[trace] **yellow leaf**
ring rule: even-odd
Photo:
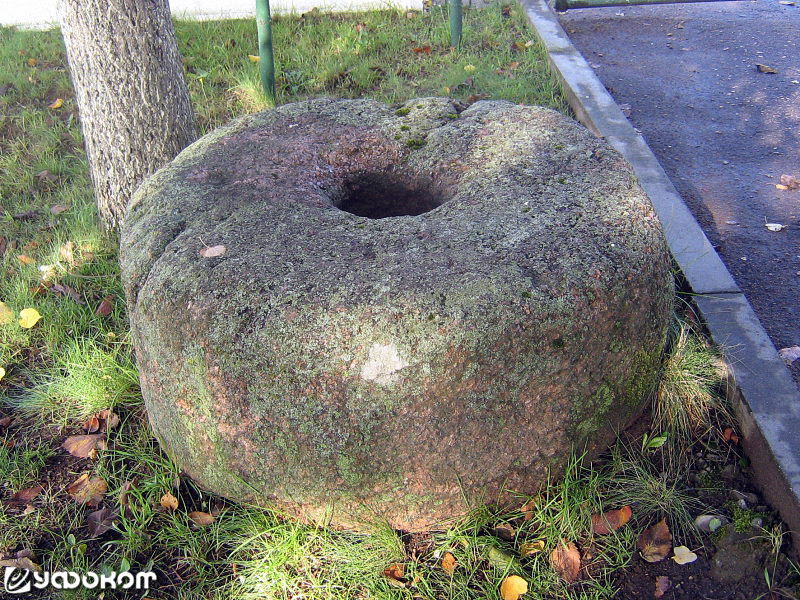
[[[34,58],[29,58],[27,62],[30,67],[35,67],[36,65],[36,59]]]
[[[526,580],[516,575],[510,575],[502,581],[500,588],[501,597],[505,600],[517,600],[528,591],[528,584]]]
[[[0,380],[2,380],[6,373],[5,369],[2,367],[0,367]]]
[[[160,501],[162,507],[170,511],[175,511],[178,507],[178,501],[176,497],[169,492],[166,492],[162,497]]]
[[[254,55],[248,55],[249,58],[252,62],[257,63],[255,62],[260,62],[260,56]]]
[[[453,575],[456,567],[457,566],[457,562],[453,554],[447,551],[443,556],[441,565],[444,571],[449,575]]]
[[[678,546],[673,549],[674,555],[672,558],[677,564],[681,565],[693,562],[697,560],[697,555],[685,546]]]
[[[41,318],[41,316],[36,309],[30,308],[26,308],[21,311],[20,314],[19,324],[22,328],[29,329],[33,327]]]
[[[13,311],[6,306],[4,302],[0,301],[0,325],[5,325],[10,324],[13,320]]]
[[[57,109],[63,106],[64,100],[61,98],[57,98],[52,104],[48,105],[48,108],[53,109]]]
[[[464,67],[464,71],[471,73],[471,72],[475,72],[477,69],[478,68],[473,65],[467,65]]]
[[[36,261],[32,258],[24,254],[19,254],[17,257],[20,262],[27,265],[35,264]]]
[[[520,547],[520,554],[524,557],[533,555],[544,550],[545,546],[545,540],[530,540],[522,543]]]

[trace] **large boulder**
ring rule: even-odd
[[[291,104],[240,119],[200,139],[139,188],[126,216],[121,242],[121,262],[143,394],[154,431],[170,456],[204,488],[236,500],[277,504],[294,515],[346,526],[380,517],[403,529],[421,529],[467,510],[469,504],[502,499],[507,491],[529,492],[563,471],[572,450],[596,452],[641,408],[656,380],[674,295],[669,260],[658,218],[622,156],[573,121],[552,110],[493,101],[476,103],[466,109],[447,99],[420,99],[392,108],[369,100],[320,100]]]

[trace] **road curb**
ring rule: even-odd
[[[728,394],[742,429],[744,449],[754,465],[754,475],[766,499],[776,508],[792,532],[794,548],[800,547],[800,392],[750,305],[642,136],[637,133],[582,55],[573,45],[546,0],[520,0],[528,21],[547,50],[551,67],[561,83],[577,119],[597,135],[603,137],[629,161],[661,220],[673,256],[694,294],[697,305],[715,343],[724,349],[730,375]]]

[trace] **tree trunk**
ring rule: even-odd
[[[129,199],[141,182],[198,137],[199,133],[192,108],[167,0],[58,0],[59,17],[76,98],[98,209],[104,224],[112,230],[122,223]]]

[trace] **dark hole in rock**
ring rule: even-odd
[[[341,210],[360,216],[375,219],[398,216],[415,216],[431,211],[444,203],[447,199],[428,178],[421,177],[415,178],[394,173],[378,172],[374,173],[360,173],[345,181],[338,197],[334,201],[335,206]]]

